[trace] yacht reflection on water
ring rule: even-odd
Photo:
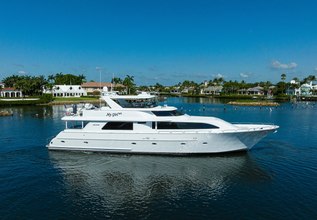
[[[61,172],[67,188],[84,198],[103,200],[103,203],[112,208],[124,205],[137,203],[147,203],[158,198],[170,199],[179,198],[188,193],[191,193],[196,196],[205,196],[210,199],[214,199],[226,193],[227,189],[238,182],[261,180],[266,180],[270,177],[257,166],[248,154],[243,153],[223,156],[201,157],[172,157],[132,155],[111,155],[99,153],[89,153],[67,152],[51,151],[49,154],[52,164]]]

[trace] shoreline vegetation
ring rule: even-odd
[[[247,95],[216,95],[212,96],[208,95],[175,95],[161,94],[161,96],[178,97],[203,98],[213,98],[217,99],[228,100],[227,104],[233,105],[254,106],[279,106],[279,102],[298,101],[317,101],[317,97],[293,97],[286,95],[281,96],[277,96],[271,99],[267,99],[266,97],[260,96],[256,97]],[[31,97],[23,99],[13,99],[10,102],[8,99],[4,100],[0,99],[0,107],[10,106],[27,105],[61,105],[70,104],[87,103],[91,103],[96,104],[105,102],[98,96],[72,97],[63,98],[57,97],[59,98],[54,98],[49,95],[46,95],[38,97]]]
[[[125,94],[135,94],[139,91],[143,91],[154,92],[160,96],[177,97],[205,98],[210,99],[219,99],[226,103],[239,100],[252,100],[258,105],[259,102],[274,101],[274,102],[317,101],[317,89],[311,85],[316,81],[316,76],[310,75],[301,80],[295,76],[291,82],[286,82],[286,74],[282,73],[280,81],[274,84],[269,81],[249,83],[243,80],[240,82],[231,80],[227,81],[222,77],[218,77],[198,83],[193,81],[187,80],[172,86],[164,86],[158,83],[150,86],[137,86],[134,81],[134,76],[128,75],[124,78],[114,77],[111,81],[111,85],[123,85],[121,92]],[[0,106],[35,105],[59,105],[81,103],[89,102],[94,103],[100,103],[99,97],[100,91],[96,90],[89,92],[87,96],[76,98],[74,96],[67,94],[68,97],[55,97],[47,92],[55,91],[55,85],[82,85],[86,81],[86,76],[82,75],[64,74],[61,72],[46,77],[43,75],[37,76],[21,75],[12,75],[3,79],[0,88],[3,98],[0,98]],[[12,93],[1,91],[7,88],[17,90],[21,96],[19,97],[14,93],[11,99]],[[251,105],[253,102],[247,102],[243,105]],[[299,92],[297,90],[301,89],[303,85],[303,91]],[[303,96],[297,96],[294,94],[300,94]],[[60,90],[57,94],[61,95]],[[310,88],[309,92],[306,88]],[[58,86],[56,89],[59,90]]]

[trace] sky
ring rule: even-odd
[[[104,81],[110,81],[113,76],[123,78],[127,75],[132,75],[138,85],[151,85],[157,83],[165,85],[172,85],[185,80],[200,82],[222,76],[226,80],[243,80],[247,82],[265,81],[280,82],[282,72],[287,75],[287,80],[297,77],[301,79],[309,75],[317,75],[317,1],[309,0],[254,0],[250,1],[236,0],[75,0],[27,0],[0,0],[0,80],[13,74],[24,75],[47,75],[59,73],[84,74],[88,81],[92,80],[99,81],[99,76]]]

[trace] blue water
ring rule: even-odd
[[[317,219],[317,102],[291,104],[287,102],[276,108],[258,107],[232,107],[211,99],[169,98],[164,102],[179,107],[188,114],[215,116],[233,122],[249,122],[272,123],[281,126],[277,133],[269,135],[255,146],[250,152],[198,157],[180,157],[125,155],[113,155],[97,153],[49,152],[45,146],[51,138],[65,127],[60,118],[63,114],[63,107],[23,107],[5,108],[14,111],[14,117],[0,117],[0,219],[176,219]]]

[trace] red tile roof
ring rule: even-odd
[[[21,91],[15,88],[9,87],[8,87],[6,88],[0,89],[3,91]]]

